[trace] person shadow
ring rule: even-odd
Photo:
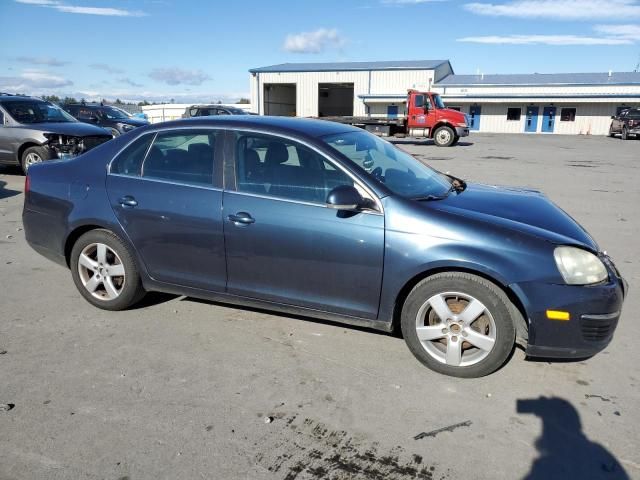
[[[564,399],[556,397],[541,397],[534,399],[523,399],[517,400],[517,413],[537,415],[542,421],[542,432],[535,445],[539,452],[539,456],[532,465],[531,469],[524,479],[528,480],[575,479],[605,479],[626,480],[630,478],[616,457],[600,444],[589,440],[583,432],[579,414],[570,402]]]

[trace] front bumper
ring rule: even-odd
[[[605,348],[611,342],[621,314],[624,297],[628,289],[626,282],[614,272],[610,272],[610,281],[605,284],[589,286],[575,286],[529,282],[511,285],[518,295],[526,300],[525,308],[528,314],[529,332],[526,354],[531,357],[574,359],[591,357]],[[565,321],[547,319],[546,310],[556,310],[569,312],[570,319]]]
[[[464,137],[469,135],[469,128],[467,127],[455,127],[456,135],[459,137]]]

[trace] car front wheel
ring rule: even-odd
[[[446,272],[431,276],[418,283],[409,294],[402,309],[401,326],[404,338],[410,350],[419,361],[434,371],[456,377],[474,378],[488,375],[502,366],[512,352],[515,342],[515,329],[508,304],[509,300],[499,287],[485,279],[474,275],[458,272]]]
[[[81,295],[93,305],[106,310],[123,310],[137,303],[144,295],[144,291],[133,254],[125,244],[113,233],[107,230],[98,229],[87,232],[79,238],[72,249],[70,261],[71,271],[74,282]]]
[[[53,158],[53,156],[47,148],[38,146],[33,146],[35,147],[30,147],[24,150],[22,154],[21,161],[21,166],[24,174],[26,175],[28,170],[31,165]]]

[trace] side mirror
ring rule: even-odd
[[[613,115],[612,114],[611,119],[614,119],[617,118]]]
[[[339,185],[329,192],[326,202],[327,207],[339,210],[352,211],[358,210],[362,206],[364,205],[365,201],[356,188],[350,185]]]

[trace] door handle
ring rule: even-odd
[[[138,205],[138,203],[135,198],[129,195],[128,195],[121,197],[119,200],[120,205],[124,207],[134,207]]]
[[[255,219],[247,212],[237,212],[239,213],[227,215],[228,220],[235,224],[239,226],[244,225],[249,225],[255,223]]]

